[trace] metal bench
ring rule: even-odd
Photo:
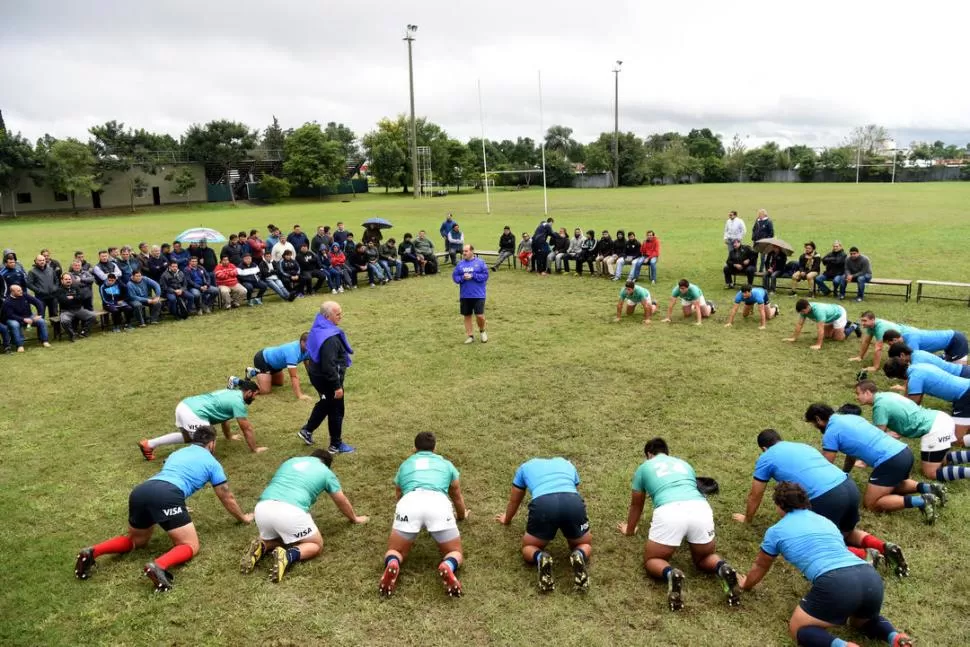
[[[924,296],[922,293],[924,285],[935,286],[961,288],[970,289],[970,283],[944,281],[922,280],[917,280],[917,293],[916,300],[918,304],[922,298],[944,300],[963,301],[967,301],[968,306],[970,306],[970,299],[941,296]]]

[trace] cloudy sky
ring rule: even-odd
[[[970,142],[970,89],[964,69],[970,1],[948,0],[921,3],[892,0],[818,0],[799,3],[757,0],[665,2],[618,0],[603,3],[574,0],[545,1],[389,0],[328,1],[204,0],[0,0],[0,107],[8,127],[34,139],[46,133],[85,138],[88,126],[111,119],[177,136],[191,123],[229,117],[262,129],[276,114],[285,128],[314,120],[343,122],[362,135],[381,117],[408,111],[407,52],[402,37],[406,23],[418,24],[414,49],[416,109],[462,140],[480,134],[477,82],[482,84],[486,135],[490,140],[540,135],[537,72],[542,74],[544,124],[568,124],[581,142],[613,129],[613,68],[616,58],[623,61],[620,77],[620,128],[641,135],[709,126],[728,142],[737,133],[755,145],[767,140],[816,146],[838,144],[853,126],[868,123],[884,124],[902,146],[917,138],[964,145]]]

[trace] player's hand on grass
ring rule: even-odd
[[[255,454],[256,453],[260,453],[264,452],[269,448],[265,447],[257,447],[253,450]]]
[[[733,323],[732,322],[728,322],[724,324],[724,327],[732,327],[733,325]]]
[[[630,536],[634,534],[636,530],[634,527],[633,532],[628,532],[629,528],[627,522],[622,522],[617,524],[617,529],[622,535],[626,536]]]
[[[643,321],[643,325],[649,325],[653,322],[652,321],[651,319],[646,319],[644,320]]]
[[[306,394],[302,394],[299,398],[301,400],[308,401],[312,401],[313,399],[310,395]]]
[[[253,522],[254,518],[254,514],[252,513],[247,513],[243,515],[242,523],[249,524]]]
[[[868,466],[864,461],[860,460],[856,460],[853,467],[857,468],[864,469],[868,467]]]
[[[616,317],[614,317],[613,322],[616,323],[620,322],[621,320],[622,319],[618,316]]]
[[[905,387],[901,385],[894,385],[890,386],[891,391],[892,390],[901,392],[905,392]]]
[[[781,341],[783,341],[791,343],[793,343],[797,340],[793,337],[788,337],[790,338],[785,338]]]
[[[367,516],[363,516],[359,515],[354,517],[353,523],[356,524],[364,524],[368,523],[369,519],[369,517]]]
[[[887,429],[886,433],[891,437],[896,439],[900,439],[901,437],[899,434],[893,431]]]
[[[508,525],[508,521],[505,513],[501,513],[497,515],[496,514],[495,520],[498,522],[503,525]]]
[[[229,440],[234,441],[238,441],[242,439],[242,436],[239,434],[234,434],[230,435]]]
[[[862,357],[860,356],[854,356],[856,357],[852,357],[847,361],[853,362],[857,362],[862,360]]]
[[[741,573],[737,574],[738,585],[741,589],[746,590],[748,590],[745,588],[746,582],[746,575],[740,574]]]
[[[822,346],[820,345],[822,344],[815,344],[809,347],[813,350],[820,350]]]
[[[764,325],[758,327],[759,330],[765,330],[768,328]]]
[[[697,326],[701,326],[703,325],[702,322],[697,322],[693,325]]]
[[[670,323],[671,321],[672,320],[668,317],[666,317],[661,320],[662,323]]]
[[[732,513],[732,517],[736,522],[743,523],[747,523],[746,515],[742,513],[734,513],[733,515]]]

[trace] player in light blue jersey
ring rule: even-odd
[[[271,394],[273,386],[282,386],[284,382],[283,370],[287,371],[294,394],[298,400],[312,401],[313,397],[302,392],[299,374],[297,369],[301,364],[305,365],[309,358],[307,347],[308,332],[304,332],[298,340],[275,346],[263,348],[255,354],[252,366],[247,367],[243,378],[232,376],[228,377],[228,389],[236,388],[242,379],[254,379],[259,386],[259,395]]]

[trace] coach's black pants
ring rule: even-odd
[[[304,426],[311,434],[321,425],[324,419],[328,419],[328,428],[330,439],[330,446],[339,446],[342,441],[342,424],[344,416],[344,399],[335,399],[333,389],[325,383],[322,377],[310,374],[310,381],[320,396]]]

